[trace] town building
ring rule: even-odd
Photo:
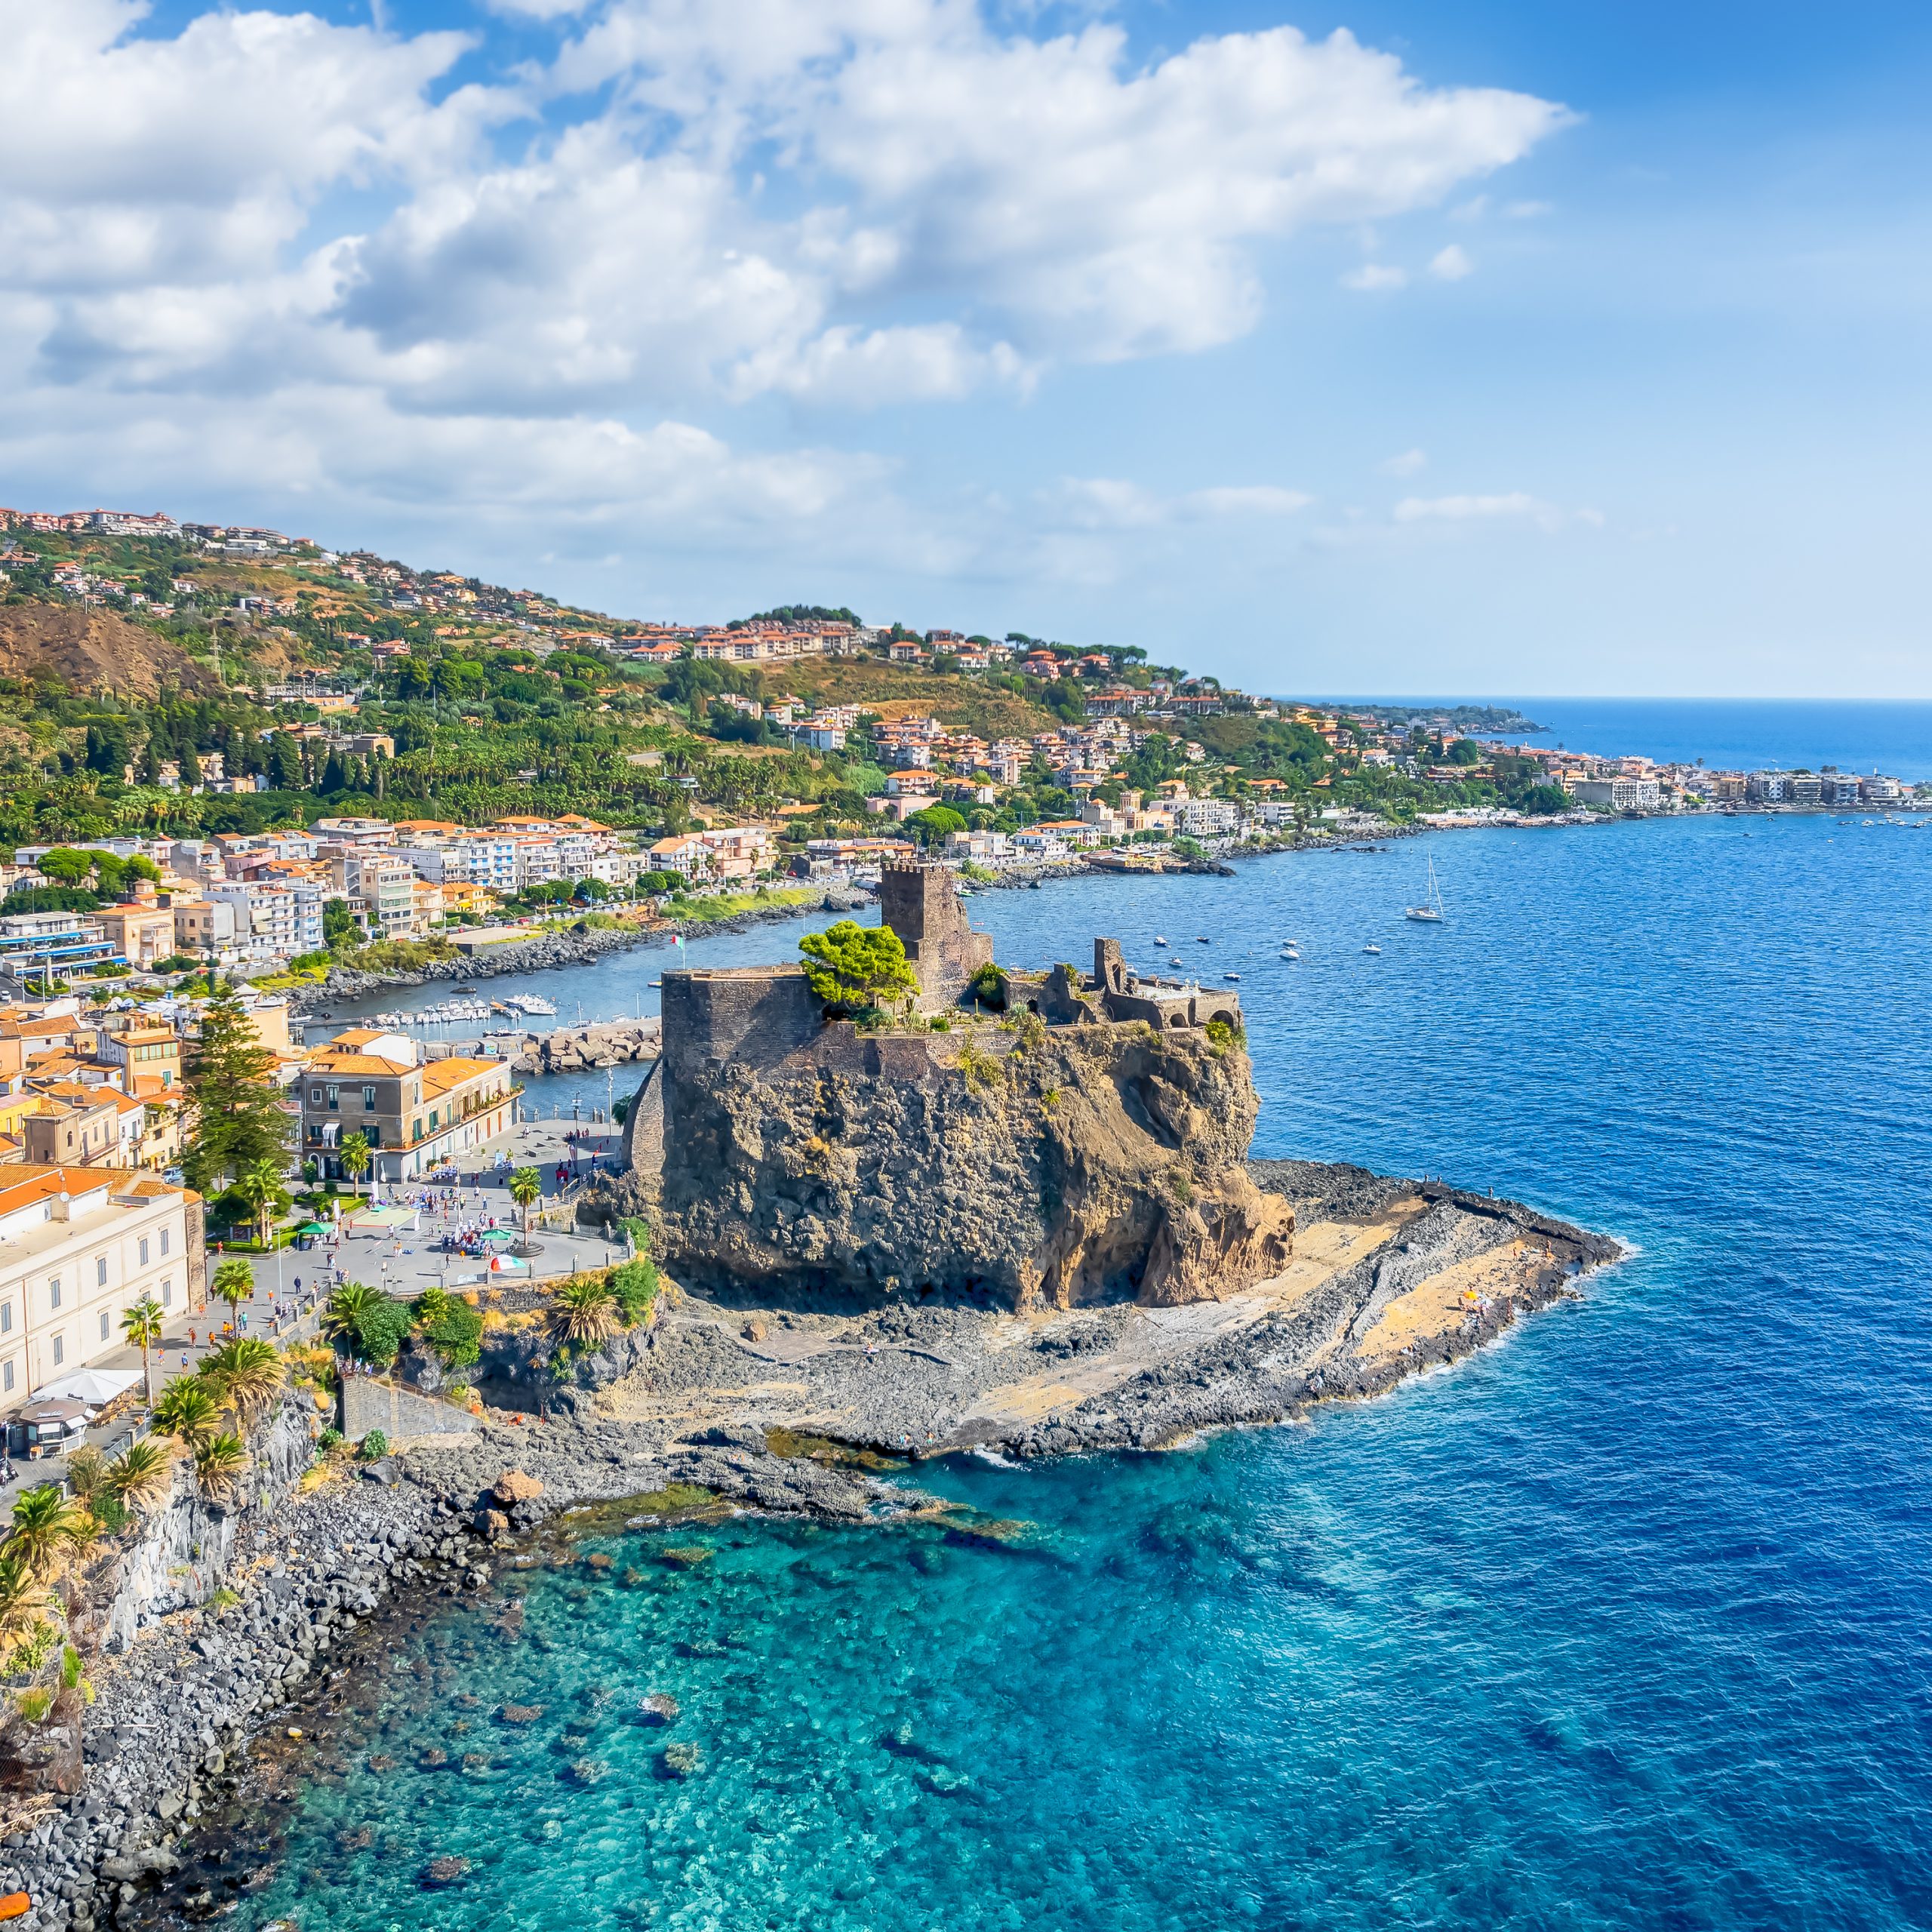
[[[134,1303],[151,1297],[169,1314],[198,1311],[202,1304],[201,1211],[198,1196],[149,1177],[96,1168],[57,1164],[38,1169],[0,1169],[0,1414],[11,1414],[46,1384],[92,1363],[122,1346],[121,1316]]]
[[[340,1150],[349,1136],[359,1134],[371,1152],[373,1177],[386,1182],[413,1180],[496,1137],[515,1122],[516,1096],[521,1091],[506,1060],[455,1057],[425,1062],[418,1042],[398,1033],[351,1029],[311,1057],[302,1078],[300,1149],[332,1179],[344,1176]]]

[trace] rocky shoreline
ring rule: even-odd
[[[1291,1419],[1319,1401],[1364,1398],[1485,1345],[1524,1314],[1577,1294],[1583,1276],[1620,1258],[1618,1244],[1509,1201],[1331,1163],[1253,1162],[1256,1185],[1292,1203],[1300,1223],[1297,1260],[1268,1289],[1176,1309],[1091,1305],[1027,1319],[960,1306],[894,1305],[863,1312],[760,1309],[686,1297],[660,1321],[576,1362],[545,1423],[514,1425],[500,1409],[471,1437],[303,1479],[314,1421],[293,1395],[257,1460],[266,1472],[250,1505],[226,1513],[196,1506],[124,1567],[117,1598],[94,1623],[84,1765],[63,1795],[10,1800],[0,1849],[0,1890],[29,1894],[28,1927],[171,1925],[222,1915],[267,1869],[192,1835],[228,1803],[266,1737],[314,1734],[305,1712],[362,1643],[380,1642],[386,1598],[488,1592],[503,1558],[564,1511],[634,1499],[647,1515],[678,1484],[706,1491],[728,1509],[881,1522],[939,1506],[916,1489],[875,1474],[880,1454],[908,1461],[979,1448],[1021,1457],[1174,1445],[1205,1431]],[[507,1359],[478,1379],[491,1400],[534,1407],[535,1382]]]

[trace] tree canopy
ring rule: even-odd
[[[814,993],[827,1004],[852,1012],[867,1011],[918,992],[918,982],[899,937],[888,927],[865,928],[848,919],[838,922],[824,933],[804,934],[799,943],[807,978]]]
[[[204,1011],[198,1048],[187,1085],[192,1121],[190,1144],[182,1164],[189,1183],[205,1195],[225,1176],[240,1174],[270,1161],[280,1171],[287,1166],[289,1124],[275,1079],[275,1057],[263,1043],[232,986],[212,998]]]

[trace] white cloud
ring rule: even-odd
[[[1420,448],[1412,448],[1384,460],[1378,467],[1382,474],[1396,478],[1405,478],[1418,473],[1426,466],[1427,457]]]
[[[1151,63],[1137,60],[1117,25],[1092,20],[1048,35],[983,0],[489,0],[497,12],[561,24],[554,57],[505,66],[479,11],[477,34],[338,25],[315,14],[208,5],[178,29],[157,24],[143,0],[0,0],[0,459],[23,477],[64,469],[173,502],[232,478],[252,463],[280,487],[328,501],[481,505],[486,492],[568,523],[607,502],[611,515],[666,519],[666,531],[853,519],[852,540],[934,557],[897,507],[891,467],[862,455],[747,449],[789,414],[767,400],[755,431],[718,426],[761,399],[852,411],[886,403],[1025,395],[1057,365],[1196,352],[1251,329],[1263,300],[1262,267],[1284,239],[1319,224],[1353,227],[1445,202],[1528,152],[1567,114],[1527,94],[1429,85],[1344,32],[1313,41],[1288,28],[1204,37]],[[1094,528],[1289,515],[1306,500],[1275,485],[1231,485],[1167,497],[1075,493],[1063,505]],[[1402,272],[1371,264],[1351,285],[1399,286]]]
[[[1514,220],[1526,220],[1539,218],[1553,212],[1553,205],[1546,201],[1524,200],[1511,202],[1503,211],[1507,217]]]
[[[1526,521],[1546,531],[1556,531],[1573,521],[1600,527],[1604,521],[1600,512],[1586,509],[1567,512],[1522,491],[1497,494],[1455,494],[1433,498],[1407,497],[1397,503],[1392,514],[1396,524],[1436,522],[1457,523],[1487,521]]]
[[[1463,278],[1473,272],[1474,263],[1464,250],[1459,245],[1452,244],[1443,248],[1432,258],[1429,264],[1429,272],[1438,280],[1455,281]]]
[[[1360,292],[1377,293],[1395,290],[1405,286],[1408,278],[1406,271],[1398,266],[1366,263],[1340,277],[1342,286]]]

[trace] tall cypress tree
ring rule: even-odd
[[[204,1194],[213,1193],[226,1176],[240,1173],[263,1158],[286,1168],[290,1124],[273,1079],[275,1056],[263,1045],[232,986],[214,996],[204,1011],[198,1048],[187,1082],[190,1143],[182,1164],[188,1183]]]

